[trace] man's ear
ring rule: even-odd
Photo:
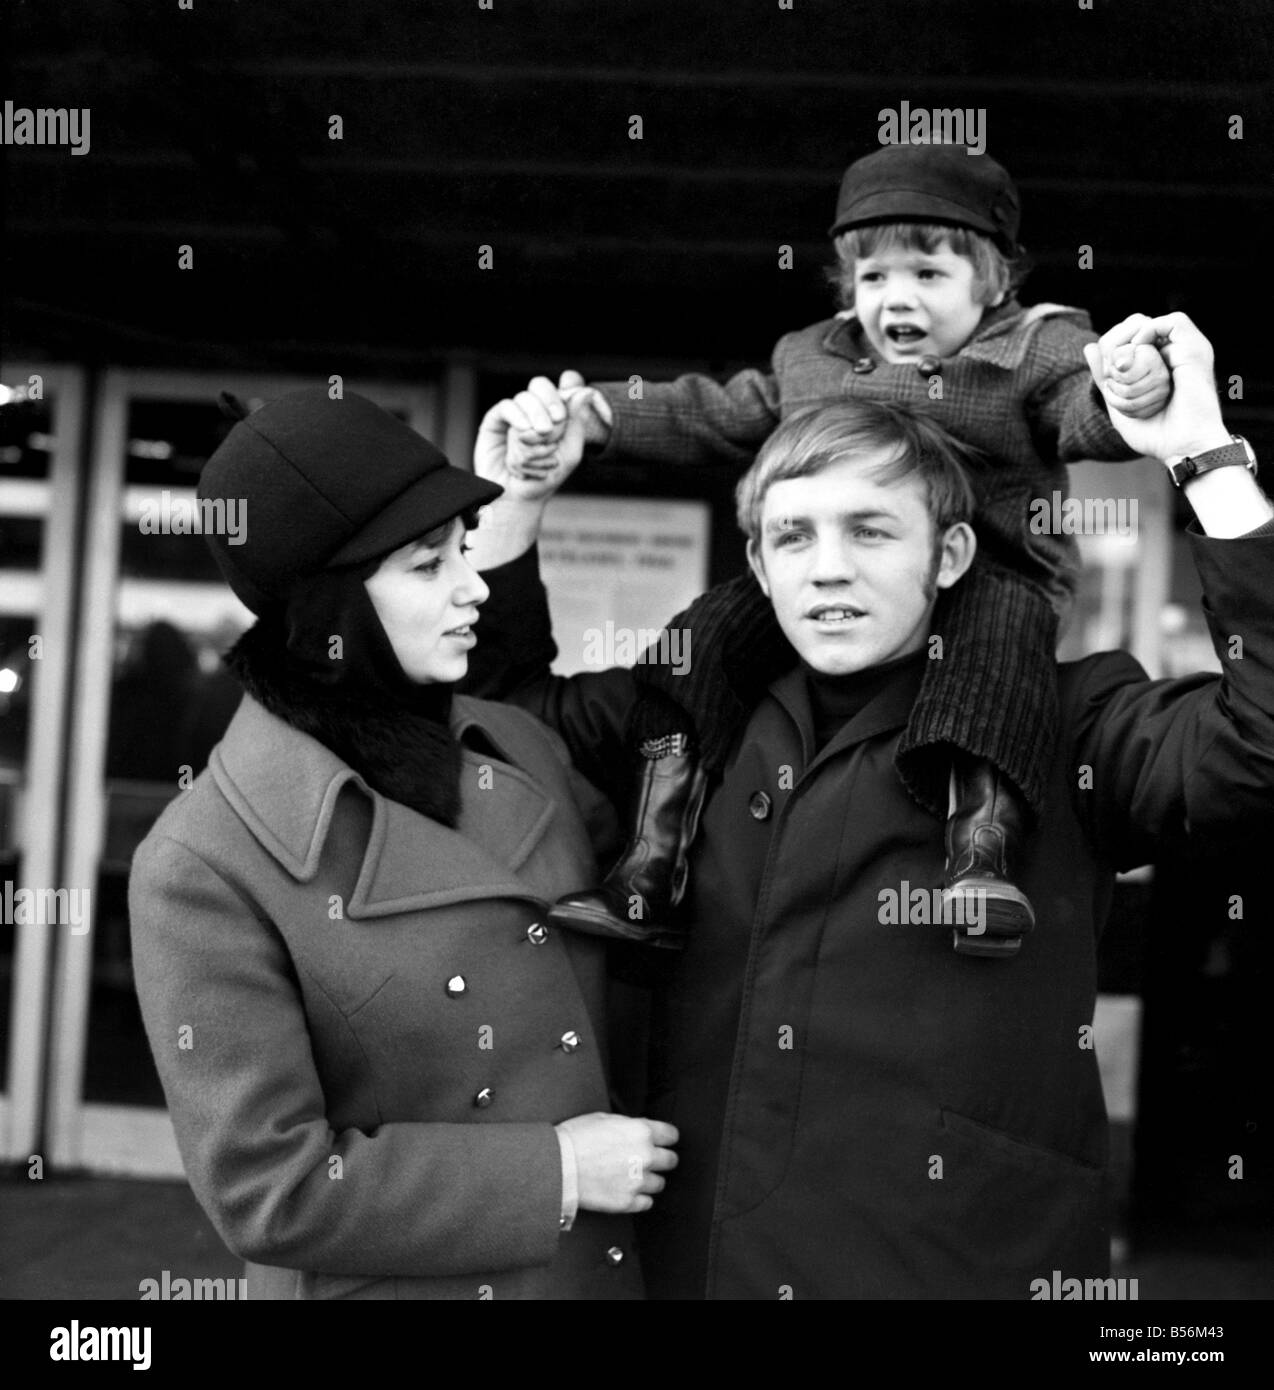
[[[759,542],[753,539],[749,539],[746,546],[746,554],[749,565],[762,591],[767,598],[771,597],[770,591],[761,556]]]
[[[950,588],[967,572],[976,554],[977,538],[969,523],[959,522],[949,527],[944,534],[939,550],[939,566],[934,581],[939,589]]]

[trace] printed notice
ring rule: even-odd
[[[706,588],[710,517],[706,502],[558,495],[548,505],[540,543],[541,569],[549,593],[559,654],[553,670],[562,675],[637,663],[668,621]],[[676,633],[662,641],[663,659],[682,666],[690,659]]]

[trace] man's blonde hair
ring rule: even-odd
[[[860,401],[848,401],[822,406],[806,407],[786,417],[764,443],[750,468],[736,486],[737,523],[750,541],[759,543],[764,497],[776,482],[817,474],[832,465],[883,449],[892,450],[890,457],[875,471],[876,480],[889,484],[915,474],[922,483],[937,539],[952,525],[972,519],[977,498],[965,470],[977,457],[932,421],[894,404]]]

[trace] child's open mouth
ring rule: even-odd
[[[923,340],[926,335],[921,329],[911,325],[891,325],[885,329],[885,335],[891,342],[901,345],[909,345]]]

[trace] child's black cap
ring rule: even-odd
[[[842,178],[831,236],[854,227],[898,221],[920,221],[968,227],[988,235],[1001,251],[1011,257],[1018,254],[1017,238],[1020,215],[1018,192],[1005,169],[985,154],[972,154],[964,144],[934,144],[926,145],[888,145],[852,163]]]

